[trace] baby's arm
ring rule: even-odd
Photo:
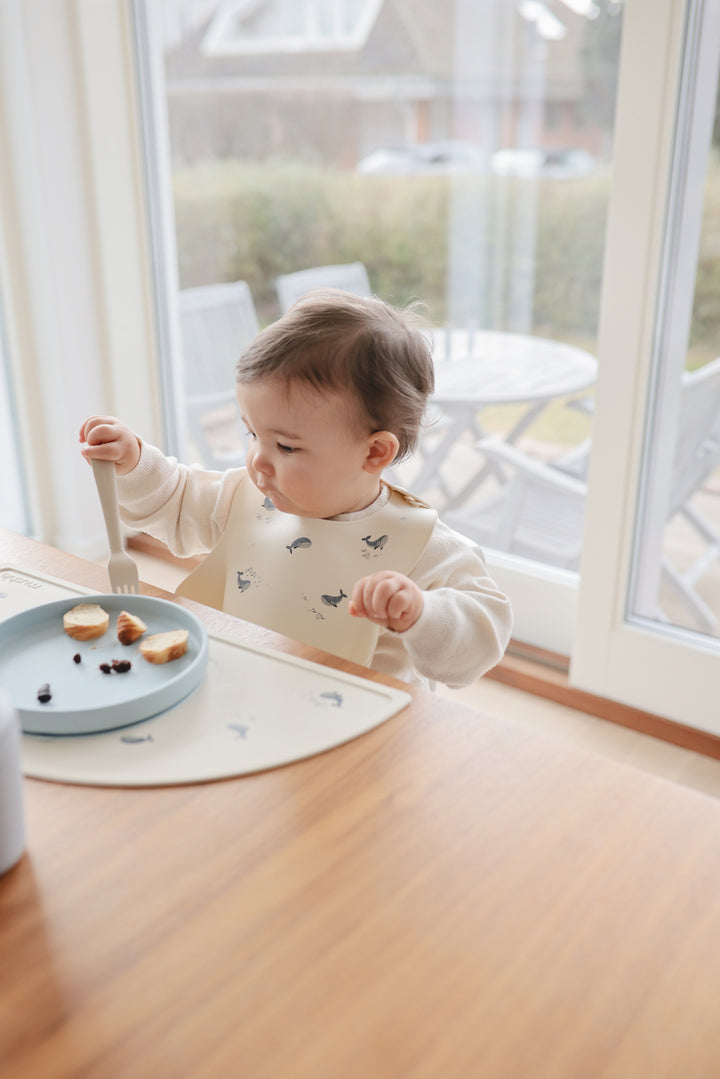
[[[488,671],[501,659],[509,640],[512,626],[512,614],[509,599],[489,576],[481,550],[438,520],[430,541],[418,564],[412,571],[413,578],[425,596],[422,616],[401,639],[415,669],[431,680],[453,687],[467,685]]]
[[[356,617],[364,617],[383,627],[399,633],[408,629],[416,622],[423,610],[423,592],[409,577],[395,571],[381,571],[362,578],[355,583],[349,606],[350,614]]]
[[[121,521],[132,530],[145,531],[166,543],[173,553],[182,556],[205,553],[215,546],[224,530],[238,483],[246,476],[245,469],[229,469],[223,472],[213,472],[179,463],[174,457],[167,457],[157,448],[139,439],[126,424],[112,416],[93,416],[81,426],[79,434],[84,458],[114,461],[117,474]]]
[[[79,433],[79,441],[86,444],[81,452],[87,460],[93,459],[114,461],[118,476],[126,474],[135,468],[140,458],[141,444],[139,439],[126,424],[113,416],[94,416],[84,422]]]
[[[438,521],[428,544],[416,566],[411,571],[412,581],[421,592],[422,608],[417,620],[402,633],[382,632],[372,667],[394,674],[397,663],[392,651],[401,644],[416,672],[431,682],[439,682],[451,687],[465,686],[483,675],[501,659],[509,640],[512,624],[512,614],[508,598],[489,576],[480,549]]]

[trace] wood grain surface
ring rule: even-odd
[[[309,760],[240,779],[176,788],[111,790],[25,780],[28,850],[17,867],[0,879],[0,1074],[4,1079],[232,1077],[322,1079],[593,1077],[712,1077],[720,1074],[717,991],[720,974],[720,811],[716,800],[440,698],[413,690],[411,706],[362,738]],[[106,591],[104,569],[0,531],[2,561]],[[267,634],[241,622],[236,631],[267,644]],[[275,637],[272,642],[313,659],[321,655]],[[191,605],[217,627],[225,616]]]

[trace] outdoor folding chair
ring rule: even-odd
[[[243,280],[188,289],[180,293],[180,316],[187,413],[189,433],[204,466],[213,470],[242,465],[245,457],[243,428],[234,391],[234,365],[241,351],[259,333],[259,324],[249,286]]]
[[[281,312],[284,313],[300,297],[313,289],[326,287],[340,289],[361,296],[368,296],[372,294],[366,269],[362,261],[353,263],[319,266],[282,275],[276,279],[276,291]]]

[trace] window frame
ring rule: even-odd
[[[685,192],[673,185],[676,129],[681,140],[691,115],[681,108],[687,97],[682,83],[684,50],[693,48],[692,35],[698,36],[704,50],[714,49],[717,63],[720,6],[717,1],[636,0],[627,7],[623,36],[612,193],[609,211],[599,338],[600,371],[597,388],[576,638],[569,675],[575,686],[713,733],[720,733],[716,703],[720,689],[719,642],[715,639],[627,615],[632,578],[633,548],[643,484],[643,462],[650,403],[678,373],[669,363],[656,369],[654,358],[668,353],[658,335],[665,268],[665,244],[672,241],[667,229]],[[707,58],[691,67],[695,76],[706,77]]]

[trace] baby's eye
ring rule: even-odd
[[[282,453],[287,454],[291,454],[295,452],[297,448],[286,445],[278,443],[278,448]]]
[[[246,428],[245,433],[245,435],[250,437],[254,439],[256,439],[257,436],[250,429]]]

